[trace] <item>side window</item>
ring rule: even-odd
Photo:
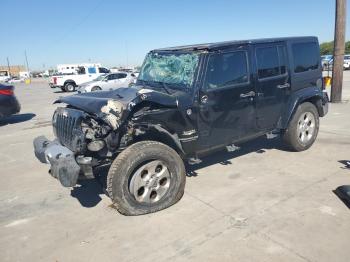
[[[206,79],[206,86],[208,90],[213,89],[225,87],[244,83],[248,83],[248,74],[247,55],[247,51],[235,51],[235,52],[219,54],[214,54],[210,55],[207,68]]]
[[[313,42],[308,42],[310,43],[296,43],[292,45],[292,49],[294,64],[294,72],[297,73],[313,70],[318,69],[320,56],[317,45]]]
[[[256,49],[256,53],[258,72],[258,78],[261,79],[276,76],[280,74],[279,65],[279,61],[278,52],[276,47],[264,47],[262,48],[258,48]]]
[[[287,54],[285,46],[278,46],[279,63],[280,67],[280,74],[285,74],[287,71]]]
[[[88,73],[91,74],[95,74],[96,72],[96,68],[94,67],[89,67],[88,69]]]
[[[123,73],[119,73],[118,75],[117,73],[118,77],[116,78],[121,79],[126,78],[127,74]]]
[[[108,80],[112,80],[117,79],[117,74],[112,74],[108,75]]]
[[[99,73],[109,73],[109,70],[105,68],[100,67],[99,69],[98,67]]]
[[[77,71],[79,75],[81,74],[85,74],[86,72],[84,67],[78,67]]]

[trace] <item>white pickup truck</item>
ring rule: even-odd
[[[108,69],[103,67],[93,66],[79,66],[77,69],[75,74],[67,74],[55,75],[51,77],[50,82],[49,84],[51,88],[61,88],[62,91],[71,92],[75,91],[76,87],[86,82],[92,81],[93,80],[99,76],[103,74],[109,73],[111,71]]]

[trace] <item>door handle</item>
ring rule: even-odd
[[[280,89],[289,88],[290,86],[290,84],[288,83],[283,84],[277,85],[277,88]]]
[[[240,98],[242,98],[255,97],[256,93],[254,91],[250,91],[250,92],[244,94],[240,94]]]

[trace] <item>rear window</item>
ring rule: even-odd
[[[318,69],[319,65],[319,60],[320,56],[316,43],[312,42],[308,42],[310,43],[296,43],[292,45],[292,50],[294,62],[294,72],[297,73],[309,71]]]

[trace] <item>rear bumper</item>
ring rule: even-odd
[[[62,146],[57,140],[49,141],[45,136],[40,136],[35,138],[33,142],[35,155],[40,162],[48,164],[51,166],[50,173],[53,177],[59,180],[61,184],[65,187],[71,187],[75,186],[78,180],[80,173],[84,173],[88,178],[93,177],[92,173],[91,158],[87,157],[80,156],[76,157],[73,152],[66,147]],[[79,162],[78,164],[77,159]]]
[[[61,86],[53,84],[54,83],[49,83],[50,88],[60,88]]]
[[[20,112],[21,107],[18,101],[15,96],[11,96],[13,97],[5,97],[0,99],[0,118],[9,116]]]
[[[329,100],[328,95],[326,91],[323,91],[323,95],[321,103],[322,103],[320,108],[321,110],[320,115],[321,117],[325,116],[328,112],[329,108]]]

